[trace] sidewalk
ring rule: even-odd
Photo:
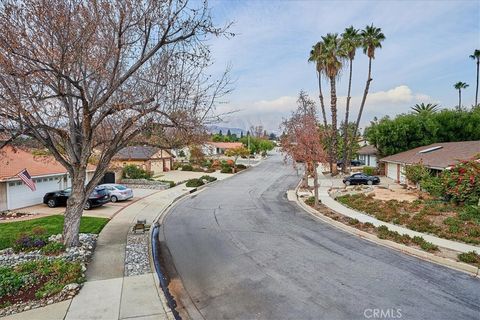
[[[41,308],[6,317],[5,320],[36,319],[43,319],[47,320],[66,319],[76,320],[85,319],[124,319],[128,318],[143,319],[169,319],[168,314],[171,310],[165,310],[162,300],[164,298],[163,293],[157,285],[156,276],[154,272],[136,276],[124,277],[125,250],[127,235],[134,222],[138,219],[146,219],[148,224],[152,224],[157,216],[178,197],[189,193],[190,189],[183,184],[176,187],[152,194],[124,208],[116,214],[100,233],[92,261],[89,265],[86,274],[87,280],[79,294],[72,299]]]
[[[356,219],[363,223],[368,222],[372,223],[376,227],[383,225],[388,227],[389,230],[395,231],[401,234],[406,234],[412,237],[417,236],[423,237],[425,240],[441,247],[461,252],[465,252],[474,251],[480,254],[480,247],[466,244],[449,240],[426,234],[418,232],[396,225],[378,220],[376,218],[349,208],[331,198],[328,191],[331,187],[343,185],[340,179],[329,179],[319,171],[319,199],[324,205],[340,214]]]

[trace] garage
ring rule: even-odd
[[[397,181],[398,178],[397,173],[397,168],[398,164],[394,163],[387,163],[387,177],[388,177],[396,181]]]
[[[67,181],[64,175],[54,176],[33,179],[36,186],[36,191],[32,191],[22,180],[7,182],[7,209],[11,210],[14,209],[25,207],[42,203],[44,194],[48,192],[62,189],[66,187]]]

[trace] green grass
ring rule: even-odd
[[[64,215],[54,215],[46,217],[32,220],[3,223],[0,224],[0,250],[11,247],[20,233],[28,232],[35,227],[43,227],[49,236],[55,234],[62,233],[64,220]],[[107,223],[110,220],[106,218],[88,217],[81,217],[80,233],[93,233],[98,234]]]

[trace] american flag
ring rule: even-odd
[[[34,182],[27,170],[28,169],[24,169],[19,173],[17,175],[18,177],[23,180],[26,185],[33,191],[37,190]]]

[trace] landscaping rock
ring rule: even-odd
[[[68,261],[77,261],[85,263],[91,259],[98,235],[94,234],[80,234],[79,239],[81,244],[79,247],[69,248],[63,253],[57,256],[47,256],[42,254],[40,250],[36,250],[28,252],[23,252],[15,253],[11,247],[0,251],[0,266],[13,266],[25,262],[45,258],[50,260],[58,258],[62,258]],[[61,234],[59,235],[53,235],[49,237],[49,241],[61,241]]]
[[[149,249],[149,241],[148,243],[149,232],[144,234],[128,234],[127,239],[125,261],[125,276],[131,276],[145,274],[151,272],[150,266]]]

